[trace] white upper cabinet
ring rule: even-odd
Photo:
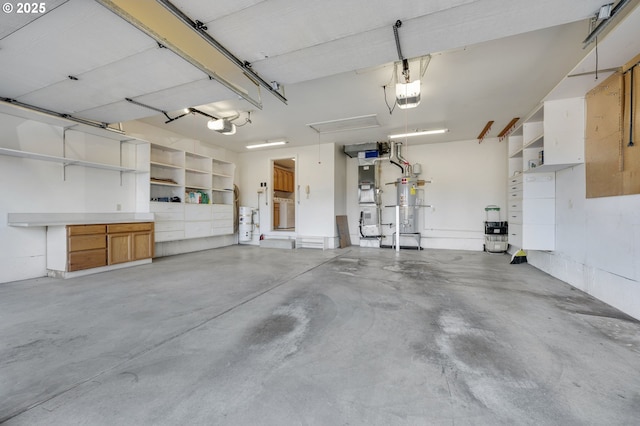
[[[545,114],[544,125],[544,165],[557,167],[556,170],[584,163],[585,119],[585,101],[583,97],[548,101],[544,103]]]

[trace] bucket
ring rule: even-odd
[[[485,207],[486,217],[486,221],[489,222],[500,222],[500,207],[499,207],[495,205],[489,205]]]

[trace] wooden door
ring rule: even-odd
[[[132,261],[132,233],[124,233],[122,234],[108,234],[108,265]]]
[[[143,259],[152,258],[154,253],[154,244],[153,231],[149,232],[145,232],[137,233],[132,234],[132,247],[133,251],[131,260],[139,260]]]

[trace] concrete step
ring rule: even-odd
[[[270,238],[266,239],[260,240],[260,248],[270,248],[291,249],[295,248],[295,239],[284,239]]]

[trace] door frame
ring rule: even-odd
[[[270,231],[279,233],[277,235],[291,235],[295,236],[298,223],[299,202],[298,167],[298,163],[299,163],[297,155],[282,155],[284,156],[271,157],[269,164],[269,187],[268,191],[271,201],[271,206],[269,207],[270,215],[270,223],[269,227]],[[293,162],[293,171],[294,183],[293,201],[296,205],[294,217],[294,226],[292,230],[280,230],[275,228],[274,223],[274,215],[273,215],[275,200],[275,184],[274,171],[277,161],[289,160]]]

